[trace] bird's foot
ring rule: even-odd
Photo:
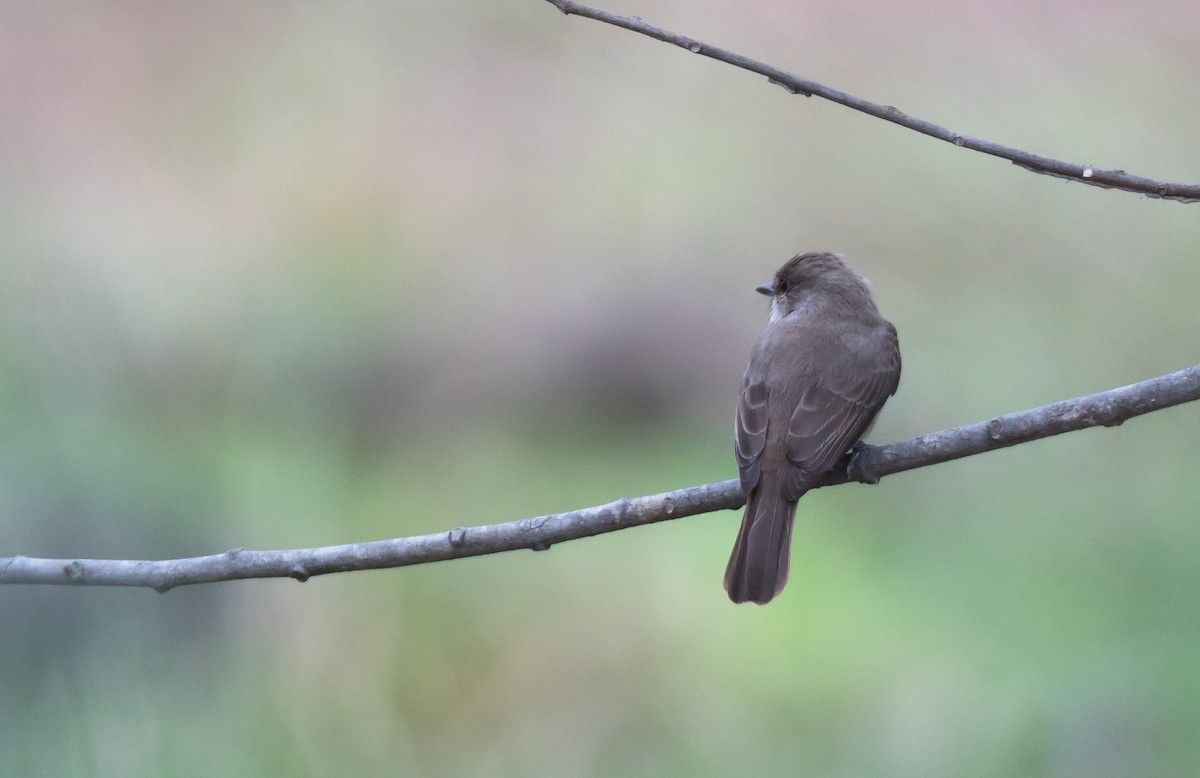
[[[879,483],[880,477],[874,473],[871,464],[872,453],[879,448],[860,441],[851,448],[846,467],[846,475],[849,480],[873,485]]]

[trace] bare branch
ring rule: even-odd
[[[181,585],[250,578],[289,577],[302,581],[319,574],[404,566],[521,549],[545,550],[561,542],[667,520],[740,507],[745,499],[737,479],[636,498],[623,498],[612,503],[569,512],[490,525],[458,528],[435,534],[312,549],[257,551],[238,549],[211,556],[159,561],[127,560],[0,558],[0,584],[42,584],[150,587],[162,592]],[[878,447],[865,447],[846,458],[846,475],[838,474],[823,486],[855,481],[874,483],[884,476],[1093,426],[1115,426],[1138,415],[1200,399],[1200,365],[1136,384],[999,417],[983,422],[927,434],[909,441]]]
[[[735,53],[649,24],[637,17],[626,17],[568,0],[547,0],[565,14],[586,17],[642,34],[687,50],[767,77],[769,82],[781,86],[792,94],[820,97],[961,147],[1006,159],[1027,170],[1105,188],[1117,189],[1187,203],[1200,202],[1200,184],[1164,182],[1130,174],[1122,170],[1104,169],[1053,159],[954,131],[903,112],[892,106],[877,104],[831,88]]]

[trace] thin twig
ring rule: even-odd
[[[642,34],[687,50],[767,77],[769,82],[780,86],[793,94],[821,97],[839,104],[964,148],[1003,158],[1027,170],[1103,188],[1117,189],[1186,203],[1200,202],[1200,184],[1164,182],[1130,174],[1118,169],[1105,169],[1057,160],[954,131],[903,112],[892,106],[878,104],[831,88],[730,51],[651,25],[636,17],[626,17],[568,0],[547,0],[565,14],[590,18]]]
[[[310,549],[263,551],[237,549],[211,556],[159,561],[127,560],[0,558],[0,584],[42,584],[151,587],[161,592],[182,585],[250,578],[289,577],[302,581],[320,574],[405,566],[520,549],[545,550],[558,543],[647,524],[742,506],[745,500],[737,479],[636,498],[625,498],[601,506],[499,524],[460,528],[428,535]],[[846,474],[830,478],[824,486],[854,481],[873,483],[888,475],[1093,426],[1115,426],[1135,416],[1200,399],[1200,365],[1136,384],[999,417],[983,422],[927,434],[909,441],[880,447],[865,447],[847,460]]]

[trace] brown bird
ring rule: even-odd
[[[902,367],[895,327],[882,317],[871,295],[868,282],[832,253],[807,253],[792,257],[759,292],[771,297],[770,321],[752,350],[739,397],[735,425],[735,452],[747,501],[744,517],[725,575],[724,585],[731,601],[766,604],[783,590],[788,578],[791,534],[797,501],[828,474],[869,431],[886,400],[896,391]]]

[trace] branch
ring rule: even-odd
[[[720,510],[736,509],[745,503],[738,479],[635,498],[623,498],[611,503],[570,512],[404,538],[309,549],[265,551],[237,549],[210,556],[160,561],[67,559],[0,558],[0,584],[41,584],[149,587],[164,592],[176,586],[250,578],[289,577],[304,581],[313,575],[405,566],[520,549],[545,550],[557,543],[623,529]],[[1093,426],[1115,426],[1135,416],[1200,399],[1200,365],[1135,384],[926,435],[909,441],[878,447],[863,446],[847,457],[845,471],[835,473],[823,486],[855,481],[874,483],[884,476]]]
[[[649,24],[636,17],[625,17],[568,0],[547,0],[565,14],[586,17],[624,28],[761,75],[793,94],[817,96],[961,147],[1006,159],[1030,171],[1104,188],[1117,189],[1187,203],[1200,202],[1200,184],[1170,183],[1133,175],[1121,170],[1108,170],[1053,159],[957,132],[905,113],[892,106],[876,104],[746,57]]]

